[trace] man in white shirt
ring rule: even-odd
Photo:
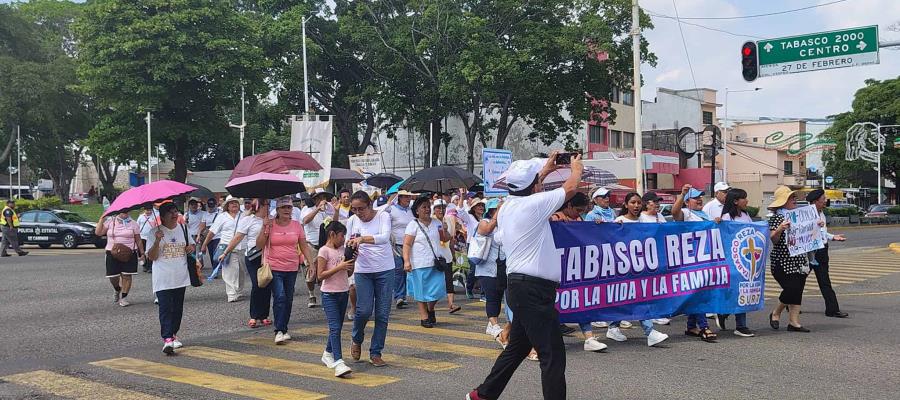
[[[467,395],[467,400],[498,399],[516,369],[534,347],[540,359],[543,399],[566,399],[565,366],[565,347],[560,329],[559,315],[555,307],[556,290],[561,278],[560,262],[549,223],[550,216],[575,194],[584,168],[579,155],[574,153],[571,158],[571,174],[562,187],[548,192],[542,192],[542,180],[551,172],[559,168],[555,163],[556,151],[542,165],[540,160],[522,160],[512,163],[506,173],[510,194],[498,214],[499,239],[506,254],[508,284],[506,293],[508,305],[514,312],[508,345],[497,359],[490,373],[482,384]]]
[[[406,273],[403,267],[403,263],[402,251],[405,233],[406,228],[414,218],[410,206],[412,199],[415,194],[404,190],[397,192],[396,204],[388,204],[384,211],[390,216],[391,222],[391,239],[395,266],[393,292],[393,299],[398,309],[403,309],[407,306],[406,299],[407,295],[406,278]]]
[[[731,188],[726,182],[719,182],[714,185],[715,197],[704,206],[702,211],[713,220],[717,218],[721,218],[722,212],[727,194],[727,191]]]
[[[193,239],[201,232],[200,228],[206,219],[207,213],[200,209],[200,204],[198,198],[191,198],[188,203],[188,211],[185,215],[185,221],[187,225],[189,234]]]
[[[146,248],[146,243],[152,239],[152,232],[158,225],[157,216],[152,206],[144,207],[144,212],[138,217],[137,222],[140,229],[141,243],[142,248]],[[152,261],[146,258],[144,260],[143,271],[146,273],[152,273]]]

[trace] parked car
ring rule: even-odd
[[[873,205],[869,207],[868,212],[864,215],[867,217],[880,217],[887,216],[887,212],[893,205],[877,204],[878,205]]]
[[[36,244],[42,248],[48,248],[54,244],[59,244],[68,249],[74,248],[84,244],[91,244],[100,249],[106,246],[106,237],[99,237],[94,234],[96,224],[85,220],[79,214],[64,210],[30,210],[20,214],[19,241],[23,244]]]
[[[669,203],[662,203],[661,205],[660,203],[660,208],[659,213],[664,216],[667,222],[672,222],[674,221],[674,217],[672,215],[672,208],[673,204]]]

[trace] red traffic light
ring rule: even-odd
[[[742,50],[742,51],[743,56],[750,56],[752,52],[752,50],[750,47],[750,46],[745,45]]]
[[[741,50],[742,57],[742,75],[746,82],[753,82],[758,76],[758,71],[757,46],[755,42],[749,41],[744,43]]]

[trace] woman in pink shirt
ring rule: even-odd
[[[263,224],[263,228],[258,237],[256,243],[257,248],[263,249],[265,262],[270,265],[273,277],[270,287],[272,291],[275,332],[275,344],[282,344],[291,338],[288,332],[288,325],[291,313],[294,290],[298,268],[301,261],[298,246],[307,260],[315,260],[305,239],[304,231],[300,223],[291,219],[293,207],[290,196],[285,196],[278,199],[276,203],[276,216],[274,221],[266,218]]]
[[[131,304],[126,299],[132,284],[132,278],[137,272],[138,256],[144,259],[144,248],[138,245],[141,241],[140,230],[137,224],[127,213],[123,212],[103,222],[105,216],[101,216],[95,229],[95,233],[98,237],[107,236],[106,255],[106,275],[115,291],[115,302],[123,308]],[[112,257],[111,251],[116,244],[120,244],[132,250],[131,257],[126,261],[119,261]]]

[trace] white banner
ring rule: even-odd
[[[304,120],[304,116],[295,116],[291,121],[291,137],[290,150],[305,152],[317,160],[322,167],[321,171],[293,171],[303,182],[308,189],[327,186],[330,175],[333,139],[332,134],[332,122],[329,116],[327,121],[309,120]]]
[[[349,169],[360,173],[366,179],[371,176],[379,173],[384,172],[381,153],[377,153],[373,154],[363,154],[349,155]],[[353,191],[362,190],[370,194],[379,189],[379,188],[363,184],[365,182],[357,184],[353,184]]]
[[[501,196],[509,193],[505,190],[493,188],[494,183],[502,174],[506,172],[512,162],[512,154],[510,150],[505,150],[485,148],[482,152],[483,165],[482,176],[484,188],[484,194],[487,196]]]
[[[790,256],[795,256],[824,248],[824,242],[822,238],[819,223],[819,216],[816,207],[812,205],[808,205],[784,212],[784,219],[790,221],[791,224],[787,231],[787,243]]]

